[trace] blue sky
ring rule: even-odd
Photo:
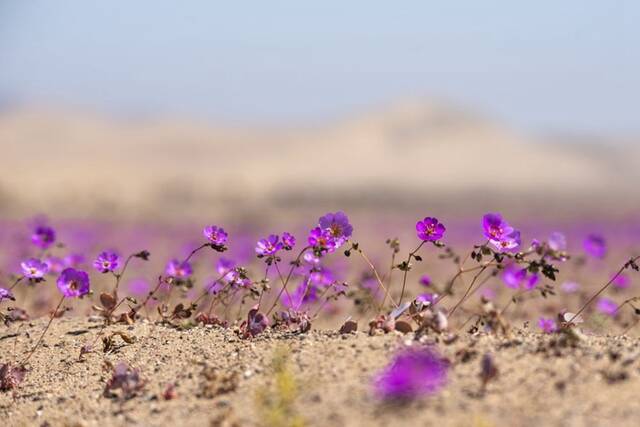
[[[469,108],[513,126],[537,132],[558,131],[585,133],[639,133],[640,92],[640,1],[548,1],[524,2],[502,1],[339,1],[307,2],[295,1],[241,2],[138,0],[134,1],[38,0],[0,0],[0,101],[80,107],[124,115],[177,115],[237,123],[286,123],[325,120],[407,98],[439,99]]]

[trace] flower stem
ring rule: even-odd
[[[567,323],[567,324],[571,324],[575,318],[579,315],[598,297],[627,269],[630,265],[635,263],[640,260],[640,256],[636,256],[638,257],[633,258],[623,265],[615,275],[597,292],[575,313]]]
[[[411,260],[415,255],[422,247],[425,243],[427,241],[422,241],[418,247],[411,252],[410,252],[406,261],[405,268],[403,276],[402,288],[400,297],[399,302],[399,304],[402,304],[402,302],[404,295],[406,286],[406,282],[409,269],[409,264]]]
[[[292,264],[286,278],[282,283],[282,287],[276,297],[275,300],[269,310],[268,310],[266,315],[269,316],[269,315],[277,305],[282,295],[285,291],[295,269],[299,265],[300,259],[307,250],[311,248],[310,246],[306,246],[300,251],[295,260]]]
[[[53,312],[52,312],[48,323],[38,340],[32,349],[26,357],[19,365],[24,366],[35,352],[41,343],[52,322],[55,317],[65,298],[63,295],[62,297]]]

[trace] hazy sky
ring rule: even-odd
[[[122,114],[173,114],[236,122],[278,122],[321,120],[407,98],[437,98],[474,109],[509,124],[533,131],[612,132],[640,132],[640,1],[587,0],[522,2],[510,1],[328,1],[169,1],[153,0],[99,1],[77,0],[0,0],[0,101],[83,107]]]

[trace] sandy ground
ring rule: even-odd
[[[251,340],[239,340],[231,330],[198,327],[184,331],[143,322],[132,327],[110,326],[107,331],[123,331],[136,340],[131,345],[115,338],[115,347],[105,354],[101,348],[78,361],[80,348],[94,339],[101,326],[83,319],[63,319],[55,320],[42,348],[32,358],[30,372],[17,391],[0,393],[0,416],[11,426],[51,425],[56,426],[190,425],[195,426],[241,426],[268,425],[276,409],[262,398],[266,393],[273,401],[284,392],[281,386],[283,371],[293,383],[286,388],[293,403],[285,419],[309,426],[347,425],[530,426],[637,425],[640,414],[640,339],[625,337],[589,337],[576,348],[554,346],[555,337],[519,330],[509,338],[482,335],[466,335],[451,344],[435,343],[452,364],[447,387],[437,395],[402,406],[383,404],[372,395],[371,380],[398,348],[411,340],[411,336],[389,335],[371,337],[362,332],[342,336],[332,331],[313,331],[305,335],[268,333]],[[139,369],[146,384],[140,394],[128,400],[104,396],[105,383],[112,376],[104,365],[124,361]],[[18,360],[35,341],[44,327],[46,318],[21,325],[14,324],[0,333],[0,356],[3,362]],[[501,374],[480,394],[480,360],[485,352],[493,355]],[[167,400],[162,395],[169,383],[175,383],[175,398]],[[289,357],[283,368],[275,361],[283,351]]]

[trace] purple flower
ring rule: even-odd
[[[228,237],[228,233],[221,227],[215,225],[211,225],[204,228],[203,232],[204,236],[208,239],[211,244],[218,246],[223,246],[227,241]]]
[[[64,262],[66,267],[72,267],[74,268],[80,265],[85,262],[85,258],[83,255],[79,254],[69,254],[64,258]]]
[[[24,277],[31,279],[42,279],[48,271],[48,265],[38,259],[34,258],[29,259],[21,263],[21,267]]]
[[[318,300],[318,287],[310,282],[310,280],[304,280],[290,295],[284,294],[281,297],[281,302],[284,306],[298,311],[302,305],[314,302]]]
[[[503,237],[500,241],[491,240],[490,242],[497,250],[502,251],[512,250],[518,248],[521,243],[521,239],[520,232],[516,230],[512,232],[512,233],[508,235]]]
[[[430,277],[429,276],[425,274],[426,275],[422,275],[419,281],[420,284],[426,287],[428,287],[432,285],[432,281]]]
[[[285,231],[282,235],[282,241],[285,250],[292,250],[296,243],[296,241],[295,237],[291,234]]]
[[[15,299],[11,291],[5,288],[0,287],[0,302],[1,302],[5,299],[11,300],[13,301]]]
[[[496,213],[489,213],[484,215],[482,225],[483,223],[484,234],[486,238],[492,241],[502,241],[506,237],[512,234],[515,230],[504,220],[500,214]]]
[[[421,303],[424,304],[432,304],[437,301],[438,297],[438,293],[423,293],[425,294],[421,294],[416,297],[416,301]]]
[[[54,229],[48,226],[40,225],[35,228],[33,232],[31,237],[32,243],[41,248],[42,249],[46,249],[55,243],[56,238],[56,234]]]
[[[118,267],[119,263],[119,256],[114,252],[108,251],[104,251],[99,254],[93,264],[96,270],[102,273],[112,272]]]
[[[61,293],[66,297],[80,297],[89,293],[90,283],[88,274],[83,271],[76,270],[72,268],[64,269],[57,280],[57,286]]]
[[[555,332],[557,329],[557,325],[555,321],[553,319],[540,317],[538,321],[538,325],[541,330],[545,333],[549,334]]]
[[[165,269],[165,273],[169,276],[180,279],[185,279],[191,276],[193,272],[192,267],[189,262],[182,262],[176,259],[172,259],[167,265]]]
[[[565,235],[559,232],[552,232],[548,240],[548,244],[550,249],[554,251],[564,251],[567,247],[567,243]]]
[[[259,257],[272,256],[284,248],[283,243],[279,241],[279,236],[273,234],[265,238],[259,240],[256,245],[255,251]]]
[[[445,226],[441,223],[435,218],[429,217],[425,217],[423,221],[418,221],[416,224],[417,237],[424,241],[435,241],[439,240],[443,237],[446,230]]]
[[[309,245],[313,247],[316,251],[321,253],[328,252],[333,252],[338,246],[336,241],[333,237],[328,229],[324,230],[320,227],[316,227],[310,231],[308,238]]]
[[[303,259],[306,263],[314,265],[318,265],[320,262],[320,258],[319,258],[312,252],[304,252]]]
[[[513,263],[506,266],[501,277],[506,286],[512,289],[518,289],[522,288],[528,290],[534,289],[539,281],[539,276],[536,274],[529,274],[526,268],[522,268],[516,264]]]
[[[629,277],[626,273],[621,273],[616,277],[614,278],[612,283],[614,287],[618,288],[619,289],[625,289],[629,287],[631,282]]]
[[[435,393],[446,384],[448,365],[433,349],[427,347],[416,349],[410,348],[399,352],[390,363],[375,379],[375,391],[378,396],[387,400],[408,400]]]
[[[606,298],[602,297],[598,299],[596,306],[597,310],[604,314],[609,316],[613,316],[616,314],[618,306],[613,300]]]
[[[599,258],[601,259],[605,257],[607,250],[606,246],[606,242],[603,236],[594,234],[589,234],[586,238],[583,243],[584,251],[589,255],[595,258]]]
[[[521,242],[520,232],[516,230],[505,221],[500,214],[494,213],[488,213],[483,218],[483,223],[484,235],[488,238],[490,243],[499,251],[512,250],[520,246]]]
[[[235,261],[225,258],[220,258],[217,263],[216,266],[216,270],[219,275],[224,275],[228,273],[235,268],[236,264]]]
[[[50,256],[46,258],[45,259],[44,261],[47,265],[49,274],[56,273],[54,274],[59,274],[65,267],[65,263],[63,259],[62,259],[58,257]]]
[[[338,241],[342,241],[339,246],[351,236],[353,231],[353,228],[349,222],[348,218],[344,212],[339,211],[335,213],[328,213],[320,218],[319,219],[319,225],[321,229],[330,231],[331,236]]]

